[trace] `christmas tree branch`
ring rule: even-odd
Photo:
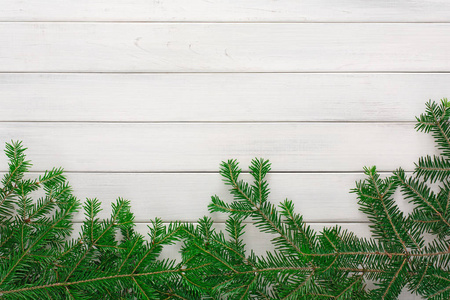
[[[430,300],[450,299],[450,209],[450,104],[444,99],[440,104],[428,102],[425,113],[417,118],[416,130],[432,133],[442,155],[428,156],[419,159],[414,173],[408,178],[402,168],[383,179],[374,167],[364,168],[366,179],[358,182],[352,192],[356,193],[360,210],[368,216],[373,237],[361,239],[351,232],[336,226],[318,231],[312,229],[295,210],[293,202],[287,199],[275,206],[269,199],[270,191],[266,177],[272,168],[268,160],[254,159],[249,167],[252,182],[248,183],[238,178],[242,171],[235,159],[221,163],[220,174],[229,187],[233,199],[230,203],[216,196],[212,196],[209,211],[226,213],[225,232],[216,230],[211,219],[207,217],[201,218],[196,225],[176,222],[166,225],[158,218],[152,221],[149,227],[149,241],[134,230],[135,223],[129,200],[119,198],[113,203],[111,217],[100,220],[101,202],[96,199],[86,199],[83,208],[85,218],[78,238],[70,239],[74,214],[78,212],[81,202],[74,196],[61,168],[55,168],[34,179],[23,179],[32,164],[26,160],[25,149],[20,142],[7,143],[5,152],[9,160],[8,171],[3,177],[0,192],[0,299],[276,299],[396,299],[404,288]],[[251,220],[261,232],[271,234],[274,250],[258,255],[246,249],[244,220]],[[181,241],[181,261],[158,259],[164,247]],[[399,189],[403,198],[415,207],[411,213],[402,212],[393,196]],[[41,189],[45,195],[33,202],[32,194]],[[375,288],[367,288],[368,281],[375,282]],[[439,191],[432,189],[430,183],[437,183]],[[426,242],[425,235],[434,237],[432,241]]]

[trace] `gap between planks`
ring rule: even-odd
[[[113,74],[117,75],[128,74],[155,74],[162,75],[185,74],[450,74],[450,70],[446,71],[426,70],[407,71],[403,70],[395,71],[359,71],[355,70],[343,71],[322,71],[324,70],[316,71],[241,71],[171,71],[116,71],[111,71],[0,71],[0,74]]]
[[[64,171],[64,174],[219,174],[219,171],[197,171],[193,170],[181,171],[165,171],[161,170],[157,171],[135,171],[132,170],[128,171]],[[361,170],[355,171],[270,171],[269,174],[352,174],[359,175],[365,173]],[[30,174],[37,175],[49,170],[34,170],[26,173]],[[377,170],[377,173],[382,174],[390,174],[395,170]],[[240,174],[249,174],[249,171],[243,170]],[[0,173],[4,173],[9,172],[6,170],[1,170],[0,168]],[[411,173],[414,171],[408,170],[403,170],[407,173]]]
[[[120,23],[153,24],[167,24],[165,23],[174,24],[446,24],[450,23],[450,21],[380,21],[312,21],[219,21],[150,21],[136,21],[118,20],[114,21],[100,20],[95,21],[91,20],[86,21],[82,20],[23,20],[19,21],[3,20],[0,19],[0,23]]]
[[[306,221],[303,223],[308,224],[324,224],[324,226],[334,225],[341,224],[370,224],[373,222],[367,221],[352,221],[339,220],[335,221]],[[177,222],[189,224],[199,224],[198,220],[196,221],[172,220],[174,221],[164,221],[161,223],[166,224]],[[151,220],[147,221],[134,221],[134,224],[145,224],[152,225]],[[215,221],[214,219],[213,224],[226,224],[226,222],[222,221]],[[251,221],[242,221],[243,224],[255,224],[255,222]],[[83,221],[72,221],[73,224],[83,224]],[[284,220],[283,223],[285,223]]]
[[[15,120],[13,121],[9,120],[0,120],[0,123],[88,123],[121,124],[121,123],[130,124],[184,124],[188,123],[201,124],[249,124],[272,123],[308,123],[313,124],[320,123],[331,124],[335,123],[346,124],[391,124],[415,124],[415,121],[370,121],[372,120],[364,121],[357,120],[353,121],[332,120],[316,121],[299,121],[289,120],[275,121],[271,120],[263,121],[265,120],[253,121],[138,121],[140,120],[132,121],[114,121],[110,120],[106,121],[100,121],[94,120],[90,121],[80,120],[82,121],[66,120]]]

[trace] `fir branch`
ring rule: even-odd
[[[144,277],[170,273],[178,273],[184,271],[184,272],[189,271],[194,269],[183,269],[179,269],[171,270],[163,270],[159,271],[142,273],[113,275],[104,277],[100,277],[83,280],[66,282],[67,281],[50,284],[34,286],[17,289],[11,290],[4,290],[0,291],[1,294],[4,295],[36,290],[43,289],[48,289],[54,287],[66,287],[85,284],[90,283],[101,281],[105,281],[115,279]]]
[[[359,238],[351,232],[336,226],[315,232],[303,220],[303,216],[295,212],[293,202],[287,199],[277,206],[269,201],[270,190],[266,177],[271,168],[269,161],[262,159],[253,159],[249,168],[253,180],[251,184],[238,179],[241,172],[236,159],[221,163],[220,172],[234,199],[230,204],[215,196],[211,197],[210,211],[228,214],[224,232],[214,230],[212,219],[205,217],[199,220],[198,225],[174,223],[165,226],[160,218],[153,220],[149,229],[149,241],[134,231],[134,220],[129,201],[119,198],[112,205],[112,216],[104,221],[97,218],[102,206],[97,199],[87,199],[84,205],[85,218],[79,237],[75,239],[68,238],[72,231],[72,219],[81,202],[74,197],[61,168],[55,168],[34,179],[22,179],[32,164],[25,158],[25,149],[19,141],[7,144],[5,152],[9,159],[9,170],[3,178],[0,192],[0,299],[202,299],[395,299],[404,288],[429,299],[448,299],[450,295],[450,248],[448,242],[450,231],[450,165],[447,159],[450,155],[450,105],[445,99],[439,104],[428,102],[425,113],[419,117],[416,127],[419,131],[431,132],[443,156],[420,158],[413,175],[407,178],[403,170],[399,169],[386,179],[381,179],[375,168],[364,168],[366,179],[357,183],[353,192],[357,193],[361,211],[368,215],[374,237],[367,239]],[[246,219],[251,219],[261,232],[272,234],[275,250],[262,255],[247,251],[244,241]],[[181,262],[158,259],[163,247],[182,241]],[[414,208],[410,214],[403,214],[392,197],[398,187]],[[46,195],[33,202],[31,194],[41,188]],[[425,233],[435,234],[436,239],[426,246],[423,237]],[[433,192],[426,182],[439,183],[439,192]],[[367,280],[375,281],[377,288],[370,290],[366,284]]]
[[[439,156],[434,155],[433,157],[427,154],[427,156],[419,158],[419,161],[415,165],[415,173],[418,177],[422,176],[425,182],[429,180],[432,183],[438,180],[442,181],[450,176],[450,162],[446,158]]]
[[[420,183],[416,179],[411,178],[407,181],[403,169],[399,169],[394,172],[395,177],[399,183],[402,187],[402,190],[407,199],[409,199],[417,205],[424,209],[430,209],[445,225],[450,226],[450,224],[443,216],[443,209],[438,201],[436,201],[436,197],[429,187],[427,187],[424,183]]]
[[[86,218],[79,239],[65,240],[72,233],[72,219],[80,205],[80,201],[74,197],[61,168],[55,168],[34,179],[22,179],[31,164],[26,160],[22,143],[15,142],[6,146],[6,153],[10,160],[10,172],[3,177],[0,202],[3,207],[0,211],[3,215],[0,239],[0,253],[3,258],[0,262],[0,299],[69,299],[96,299],[100,296],[106,299],[117,299],[121,297],[143,297],[142,290],[150,298],[161,297],[164,293],[177,298],[177,292],[169,292],[174,288],[189,287],[188,283],[183,280],[184,273],[205,267],[207,264],[185,269],[171,260],[157,261],[163,245],[173,244],[179,237],[180,226],[176,223],[164,227],[160,221],[155,221],[155,228],[152,232],[152,243],[145,243],[143,237],[132,230],[134,217],[130,211],[129,201],[120,198],[112,205],[113,213],[110,219],[101,221],[96,217],[101,208],[97,199],[88,199],[84,205]],[[45,194],[34,203],[30,195],[36,189],[42,189]],[[180,292],[195,298],[198,293],[190,287]],[[126,234],[120,238],[117,234],[117,228]],[[152,292],[154,285],[159,292]],[[140,266],[144,261],[146,266]],[[182,300],[187,298],[179,296]]]
[[[440,104],[437,103],[430,100],[430,101],[426,103],[426,112],[418,117],[416,117],[417,122],[415,127],[418,131],[422,131],[427,133],[431,132],[438,146],[444,156],[449,157],[450,155],[450,129],[448,121],[450,114],[450,105],[446,98],[442,99]]]
[[[230,160],[221,165],[221,174],[231,187],[230,191],[236,201],[230,204],[221,201],[223,207],[229,207],[237,201],[242,205],[250,205],[253,212],[249,214],[231,210],[222,210],[233,218],[237,217],[242,218],[251,217],[262,231],[278,234],[278,238],[272,239],[279,252],[272,254],[268,252],[266,258],[251,255],[247,260],[252,262],[251,269],[242,270],[226,261],[227,255],[218,256],[204,247],[202,243],[196,243],[199,251],[185,251],[186,259],[194,261],[193,257],[205,262],[215,260],[231,272],[232,276],[217,270],[214,276],[223,278],[212,288],[216,291],[215,297],[227,295],[239,295],[244,290],[254,297],[263,293],[259,284],[253,289],[248,288],[249,281],[242,276],[261,274],[261,281],[252,276],[252,280],[264,282],[270,286],[277,299],[305,296],[321,295],[321,297],[361,299],[368,296],[364,282],[366,278],[380,280],[380,287],[369,294],[382,299],[394,299],[401,289],[424,274],[414,267],[415,261],[426,260],[444,265],[450,258],[450,249],[439,246],[433,247],[422,247],[423,243],[420,230],[416,228],[409,228],[410,217],[405,218],[391,198],[397,187],[405,185],[394,176],[381,181],[374,167],[365,169],[368,178],[365,183],[358,183],[356,191],[361,198],[360,203],[372,216],[382,234],[378,235],[385,247],[373,240],[358,239],[346,231],[342,232],[339,227],[324,230],[321,234],[314,233],[303,222],[301,216],[294,213],[292,202],[287,200],[280,204],[281,214],[286,220],[282,220],[276,208],[266,199],[261,203],[254,198],[259,187],[260,176],[251,186],[237,179],[240,171],[235,160]],[[219,240],[212,238],[208,240],[208,249],[219,247],[229,253],[233,252]],[[422,187],[413,191],[416,196],[433,199]],[[214,269],[204,269],[204,276],[209,277]],[[355,274],[353,280],[343,279],[346,274]],[[253,167],[264,159],[252,162]],[[402,172],[397,172],[393,175],[402,177]],[[418,279],[420,285],[425,278]],[[416,210],[425,207],[419,205]],[[292,259],[294,254],[299,259]],[[401,247],[390,247],[397,244]],[[320,286],[314,282],[321,282]]]

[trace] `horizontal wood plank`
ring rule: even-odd
[[[243,237],[246,245],[246,250],[250,251],[252,248],[257,255],[264,255],[268,251],[273,251],[274,248],[270,241],[276,235],[260,232],[259,229],[253,224],[246,224],[245,233]],[[367,223],[357,223],[351,224],[341,223],[337,224],[333,223],[315,223],[313,224],[309,224],[314,231],[319,232],[324,228],[335,227],[333,226],[338,225],[345,229],[354,232],[357,236],[369,238],[371,233]],[[168,258],[181,260],[181,257],[179,251],[181,247],[181,243],[179,242],[174,245],[165,246],[160,257],[161,259]],[[140,223],[135,225],[136,231],[142,234],[149,240],[149,235],[148,237],[150,223]],[[75,223],[73,227],[74,229],[72,237],[78,238],[81,230],[81,223]],[[217,231],[221,231],[227,234],[225,230],[225,223],[214,223],[213,228]]]
[[[271,160],[274,171],[360,171],[364,165],[377,165],[379,170],[393,170],[400,166],[407,170],[413,170],[413,163],[422,155],[436,153],[432,137],[428,134],[415,132],[413,123],[236,123],[69,123],[3,122],[0,127],[0,140],[4,142],[12,139],[22,140],[29,149],[29,158],[34,162],[36,171],[48,169],[53,166],[63,166],[69,171],[135,172],[184,171],[182,172],[218,171],[220,162],[232,158],[239,159],[245,169],[253,157],[263,157]],[[6,170],[6,157],[0,156],[0,170]]]
[[[276,73],[233,74],[215,73],[200,74],[194,73],[180,74],[27,74],[0,74],[0,89],[2,93],[0,116],[0,121],[116,121],[137,122],[170,121],[384,121],[411,121],[424,110],[424,103],[429,99],[437,100],[450,95],[450,74],[326,74]]]
[[[247,251],[254,250],[257,255],[264,255],[268,251],[273,251],[274,248],[270,240],[276,235],[260,232],[258,228],[253,224],[247,222],[245,233],[243,237],[245,241]],[[318,233],[325,228],[329,228],[338,225],[345,229],[353,232],[360,237],[370,238],[371,234],[370,229],[367,223],[355,223],[351,224],[345,223],[315,223],[311,224],[307,224]],[[165,246],[161,258],[182,259],[178,252],[181,246],[181,242],[176,244],[177,245]],[[142,234],[149,240],[149,235],[148,237],[150,223],[139,223],[135,225],[136,231]],[[74,223],[72,238],[78,238],[81,230],[81,223]],[[214,223],[213,228],[217,231],[222,231],[226,234],[224,223]]]
[[[215,0],[211,1],[201,0],[161,0],[157,1],[135,0],[122,1],[118,0],[43,0],[39,1],[27,0],[18,1],[12,0],[3,0],[0,15],[0,21],[106,21],[223,21],[256,22],[260,21],[289,22],[321,22],[325,21],[340,22],[425,22],[448,21],[450,17],[450,4],[444,0],[380,1],[370,2],[363,0],[346,0],[337,2],[328,0],[305,0],[301,1],[291,0],[276,1],[264,0],[231,1],[223,0]]]
[[[410,71],[450,71],[450,24],[394,24],[390,23],[364,24],[326,24],[322,23],[310,24],[293,23],[289,24],[197,23],[67,23],[0,23],[0,72],[193,72],[297,72]]]
[[[70,173],[66,175],[74,191],[74,195],[83,201],[87,198],[97,198],[103,202],[102,218],[108,217],[111,212],[111,203],[120,197],[130,200],[137,222],[147,222],[151,219],[159,217],[166,221],[181,220],[188,222],[194,222],[204,216],[211,216],[213,220],[223,222],[227,215],[218,213],[210,214],[207,208],[211,195],[217,195],[223,200],[229,202],[233,199],[219,174],[178,173],[155,173],[151,174],[129,173]],[[302,214],[306,222],[368,222],[366,216],[358,210],[356,195],[349,192],[355,187],[355,182],[367,178],[361,173],[336,174],[324,173],[270,173],[267,177],[271,191],[269,200],[276,205],[285,199],[293,200],[297,212]],[[411,207],[398,193],[394,196],[402,210],[410,211]],[[241,174],[242,179],[253,183],[252,177],[248,174]],[[83,215],[79,214],[75,220],[79,221],[83,219]],[[381,176],[389,176],[388,173]]]
[[[247,250],[254,249],[257,255],[264,255],[268,251],[272,251],[274,248],[270,241],[276,235],[260,232],[259,229],[253,224],[246,224],[246,230],[244,236]],[[312,224],[307,224],[318,233],[324,229],[322,228],[329,228],[338,225],[345,229],[353,232],[360,237],[371,238],[371,233],[368,224],[364,223],[356,223],[352,224],[340,223],[316,223]],[[136,230],[141,233],[146,235],[149,231],[148,226],[152,226],[149,223],[145,224],[136,224]],[[167,247],[168,252],[165,253],[166,257],[175,257],[179,248],[177,247]],[[222,231],[226,233],[225,228],[225,224],[221,223],[215,223],[214,228],[218,231]],[[76,224],[77,228],[80,225]]]

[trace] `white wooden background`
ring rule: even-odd
[[[109,212],[107,205],[119,195],[132,200],[137,222],[143,230],[150,219],[160,215],[165,221],[178,220],[194,222],[203,215],[209,215],[206,208],[213,193],[230,199],[217,171],[222,160],[238,158],[245,170],[252,157],[265,157],[273,162],[273,171],[269,177],[274,203],[290,197],[308,222],[318,229],[338,223],[364,236],[369,236],[367,219],[358,209],[355,196],[349,193],[355,181],[363,178],[361,170],[364,165],[377,165],[379,170],[386,173],[400,166],[411,172],[415,160],[421,155],[435,153],[431,137],[414,131],[414,117],[424,111],[424,102],[450,96],[450,2],[446,0],[409,0],[387,1],[348,0],[255,0],[241,1],[219,0],[2,0],[0,8],[0,137],[2,143],[14,139],[23,140],[34,163],[33,171],[40,172],[53,166],[64,166],[78,197],[99,197],[105,204],[104,217]],[[261,253],[267,248],[269,236],[262,236],[250,226],[246,243]],[[220,215],[211,215],[221,229],[224,218]],[[6,161],[3,155],[0,159],[0,171],[6,171]],[[406,210],[411,208],[399,198],[399,204]],[[411,295],[403,294],[402,299],[412,299]],[[167,255],[176,255],[173,249]]]

